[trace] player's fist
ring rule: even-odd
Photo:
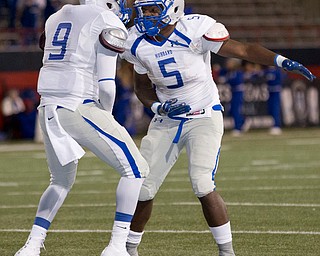
[[[182,114],[188,113],[191,109],[191,107],[184,102],[180,103],[176,103],[178,102],[178,99],[174,98],[169,100],[168,100],[163,103],[157,102],[153,103],[152,107],[151,108],[153,111],[154,112],[162,116],[174,117],[175,116]]]

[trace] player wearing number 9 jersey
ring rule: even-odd
[[[45,25],[45,40],[43,60],[43,66],[40,71],[38,85],[38,91],[41,96],[41,105],[54,104],[58,103],[67,108],[74,110],[85,99],[97,99],[98,95],[98,86],[96,79],[112,78],[114,74],[102,73],[103,72],[112,72],[113,68],[102,69],[101,66],[107,65],[110,60],[103,63],[102,57],[112,59],[123,50],[123,44],[127,36],[126,28],[119,18],[112,12],[95,5],[82,5],[78,6],[70,5],[65,5],[61,10],[49,17]],[[110,102],[105,102],[108,106],[109,111],[112,104],[112,97]],[[111,38],[103,41],[104,36]]]
[[[132,222],[127,245],[128,252],[132,256],[138,256],[137,248],[141,240],[144,228],[151,215],[154,198],[169,172],[185,147],[188,158],[188,171],[193,190],[201,204],[206,221],[219,249],[219,256],[234,256],[231,229],[225,203],[215,189],[215,177],[218,167],[218,162],[223,131],[222,107],[219,100],[218,90],[212,77],[210,57],[211,53],[227,57],[239,58],[265,65],[276,65],[301,74],[311,81],[315,78],[310,71],[300,64],[285,58],[259,45],[242,43],[231,39],[225,26],[210,17],[197,14],[188,15],[184,16],[184,0],[136,0],[133,5],[138,16],[134,19],[135,27],[130,30],[125,52],[122,57],[133,63],[135,72],[135,92],[144,105],[152,110],[156,114],[151,122],[146,136],[142,139],[140,151],[147,161],[150,167],[150,173],[143,183],[141,190],[137,207]]]
[[[111,239],[108,246],[102,252],[101,256],[128,256],[125,245],[132,217],[136,206],[141,185],[149,170],[146,162],[126,130],[116,122],[111,113],[115,95],[115,77],[117,54],[124,51],[124,44],[127,37],[127,30],[122,22],[128,21],[130,10],[125,8],[125,1],[105,0],[83,0],[80,5],[66,5],[47,20],[44,33],[41,38],[40,45],[44,50],[43,62],[38,81],[38,91],[41,96],[41,100],[39,108],[39,116],[50,174],[50,184],[41,197],[32,229],[26,244],[14,255],[19,256],[39,256],[48,230],[56,214],[69,192],[75,180],[78,161],[85,153],[81,146],[85,146],[107,164],[113,167],[121,176],[116,193],[116,210]]]

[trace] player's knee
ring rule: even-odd
[[[72,182],[68,180],[58,179],[52,179],[50,184],[52,185],[56,185],[64,188],[69,191],[70,191],[73,186],[74,182],[74,181]]]
[[[193,178],[191,179],[193,190],[195,194],[198,198],[205,196],[210,193],[215,189],[215,184],[213,180],[209,178],[199,176],[201,177]]]
[[[145,201],[152,200],[155,196],[158,190],[156,187],[157,186],[147,186],[144,184],[143,184],[140,191],[139,197],[139,201]]]
[[[141,178],[146,178],[148,176],[149,172],[149,166],[146,160],[142,158],[143,160],[140,161],[139,166],[139,170]]]
[[[57,185],[64,188],[70,191],[75,181],[76,175],[76,170],[72,170],[72,171],[61,172],[53,174],[51,174],[50,184],[55,185]]]
[[[141,156],[140,158],[136,158],[135,161],[136,165],[134,167],[132,166],[121,167],[123,168],[120,172],[120,173],[122,177],[133,178],[145,178],[148,176],[149,172],[149,166],[145,159]]]

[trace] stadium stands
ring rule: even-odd
[[[288,1],[280,0],[186,0],[187,4],[193,7],[193,12],[197,13],[206,14],[225,24],[230,32],[232,38],[243,41],[260,43],[269,48],[296,48],[320,48],[320,0],[303,0],[305,1],[293,0]],[[0,51],[13,49],[16,50],[16,45],[20,43],[23,33],[18,29],[14,31],[7,29],[8,11],[3,5],[1,9],[0,30]]]
[[[188,0],[186,2],[193,6],[193,11],[196,13],[206,14],[225,24],[230,32],[232,38],[243,41],[260,43],[270,48],[320,48],[320,0],[308,0],[304,1],[292,0],[290,1],[276,0]]]

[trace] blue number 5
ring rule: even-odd
[[[53,39],[52,44],[54,46],[62,47],[61,48],[61,50],[59,54],[54,54],[50,53],[48,59],[51,60],[62,60],[64,57],[66,53],[66,49],[67,43],[71,29],[72,25],[71,23],[60,23],[58,26]],[[60,34],[63,29],[64,35],[60,36]]]
[[[175,76],[177,80],[177,84],[173,85],[167,86],[168,89],[173,89],[181,87],[184,85],[183,82],[182,77],[179,71],[178,70],[169,72],[166,71],[165,66],[165,65],[173,63],[176,63],[175,59],[173,58],[174,57],[159,61],[158,64],[160,68],[161,72],[162,73],[164,77],[170,77]]]

